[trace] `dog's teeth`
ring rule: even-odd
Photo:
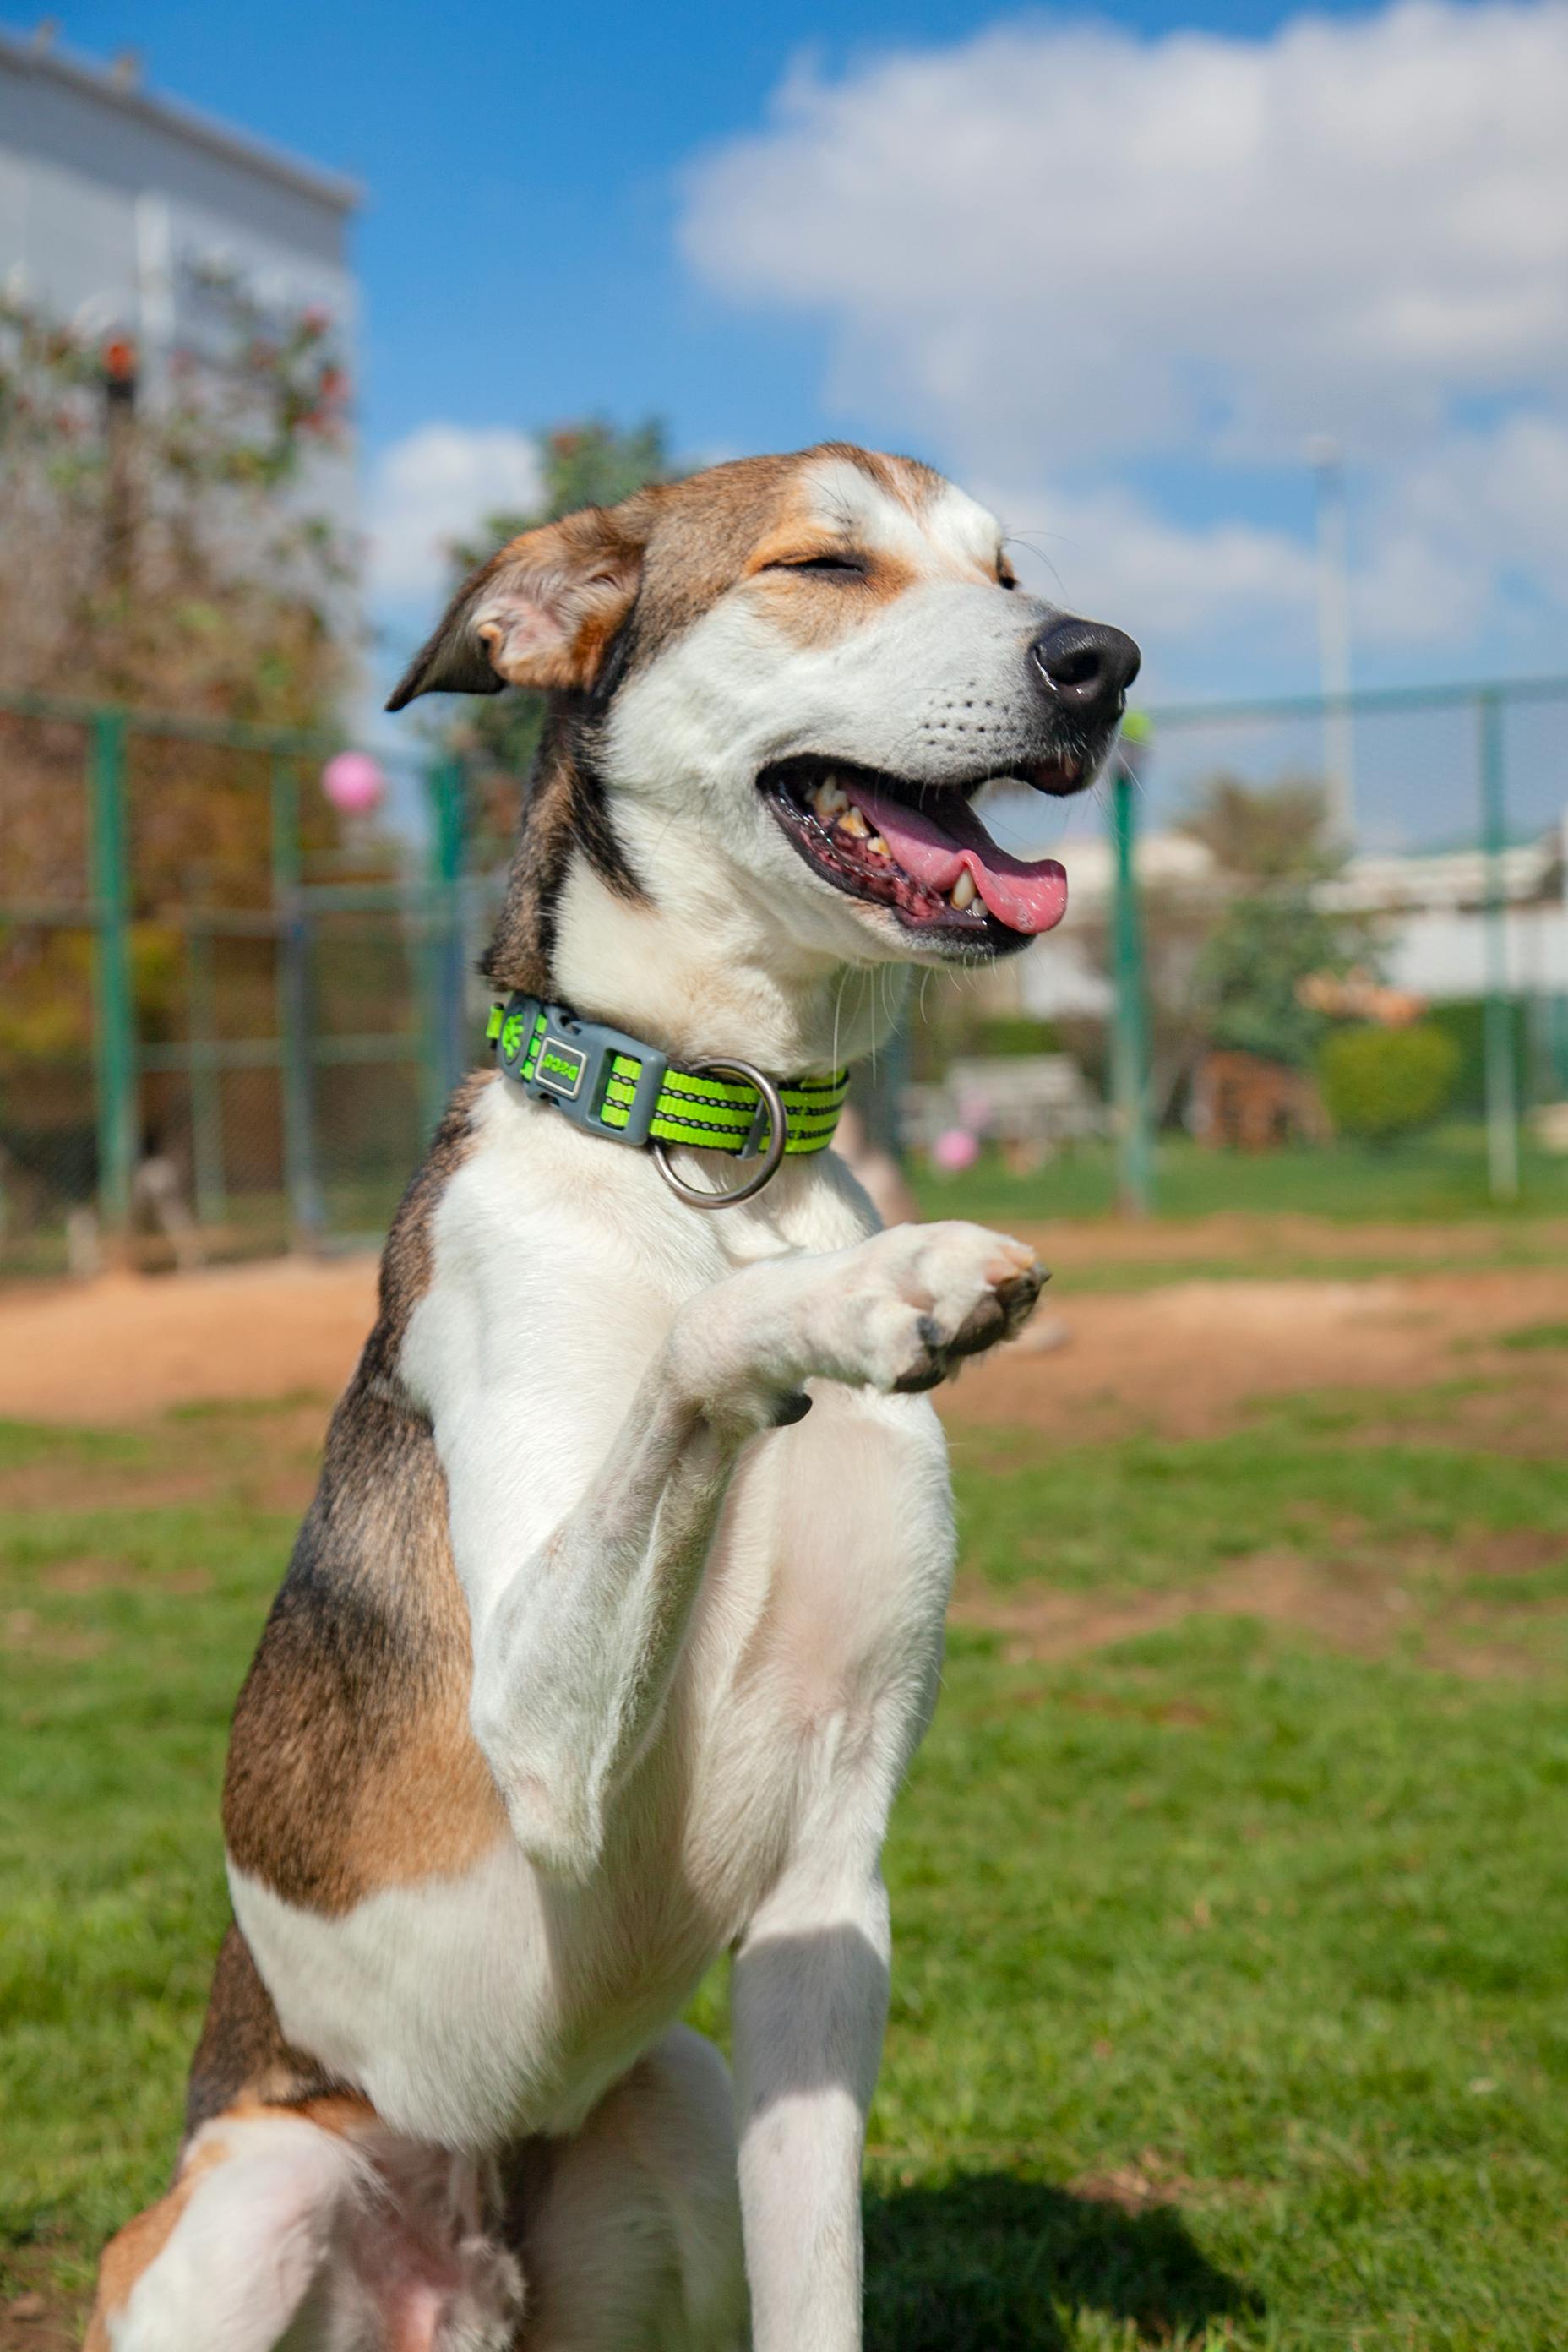
[[[949,894],[951,903],[957,911],[963,911],[969,908],[977,896],[976,885],[970,870],[965,866],[961,871]]]
[[[839,814],[849,805],[848,797],[835,776],[829,775],[817,788],[815,798],[818,812],[829,817]]]
[[[870,828],[864,815],[858,806],[850,803],[838,820],[841,829],[857,838],[865,839],[869,836]]]
[[[879,834],[872,834],[868,838],[867,846],[869,851],[881,856],[890,856],[890,853],[883,837]]]

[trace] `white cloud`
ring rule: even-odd
[[[1347,443],[1360,495],[1357,606],[1363,635],[1406,645],[1483,629],[1520,593],[1568,602],[1568,429],[1560,414],[1568,332],[1568,5],[1405,1],[1370,17],[1300,17],[1262,41],[1178,31],[1157,38],[1055,18],[999,26],[946,49],[875,56],[833,81],[803,68],[785,80],[764,128],[713,151],[688,174],[682,233],[686,255],[709,283],[742,300],[815,312],[830,329],[830,398],[934,445],[1012,522],[1036,526],[1073,599],[1168,641],[1229,630],[1303,640],[1311,612],[1311,549],[1290,532],[1236,520],[1194,528],[1167,520],[1116,479],[1129,460],[1211,467],[1214,510],[1247,509],[1260,466],[1300,467],[1306,435],[1329,430]]]
[[[368,586],[372,601],[380,606],[435,602],[447,584],[450,546],[498,511],[526,509],[539,501],[542,481],[537,448],[531,437],[505,426],[474,429],[432,422],[384,448],[373,466],[368,499]]]
[[[710,281],[743,296],[826,308],[837,324],[839,384],[861,397],[907,386],[935,425],[954,424],[1006,463],[1092,447],[1152,449],[1219,438],[1248,450],[1290,450],[1311,429],[1383,442],[1431,421],[1442,394],[1506,390],[1543,379],[1568,357],[1568,6],[1466,6],[1407,0],[1372,18],[1301,18],[1261,43],[1180,32],[1145,42],[1121,29],[1049,22],[990,31],[950,50],[874,59],[835,85],[799,72],[780,91],[770,128],[721,148],[689,175],[685,249]]]
[[[1115,616],[1152,647],[1174,640],[1225,638],[1243,629],[1289,641],[1310,623],[1316,588],[1312,553],[1287,533],[1233,520],[1191,529],[1171,523],[1123,486],[1081,490],[1041,489],[1032,498],[979,477],[969,485],[1005,521],[1015,561],[1029,585],[1072,609]],[[1030,530],[1028,521],[1048,515],[1049,530]]]

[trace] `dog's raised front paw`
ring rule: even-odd
[[[678,1386],[717,1425],[742,1432],[789,1425],[809,1409],[803,1384],[815,1378],[895,1392],[932,1388],[962,1360],[1014,1335],[1030,1315],[1047,1275],[1028,1245],[970,1223],[949,1223],[891,1228],[842,1252],[765,1261],[727,1280],[684,1307],[670,1341]]]
[[[879,1388],[904,1392],[933,1388],[963,1358],[984,1351],[1019,1330],[1035,1306],[1047,1274],[1027,1244],[973,1224],[951,1221],[934,1225],[896,1228],[866,1244],[866,1265],[855,1286],[865,1299],[868,1359],[862,1378]]]

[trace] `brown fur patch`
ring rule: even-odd
[[[329,1429],[321,1481],[236,1709],[224,1794],[225,1832],[231,1860],[290,1902],[338,1914],[381,1886],[461,1870],[508,1832],[502,1803],[468,1725],[472,1654],[467,1609],[451,1557],[445,1479],[428,1424],[403,1391],[396,1362],[411,1313],[430,1281],[429,1217],[470,1144],[470,1111],[482,1076],[461,1088],[395,1220],[383,1260],[380,1318]]]
[[[799,646],[836,643],[864,624],[877,607],[891,604],[916,583],[917,573],[911,565],[894,555],[824,531],[816,520],[802,509],[784,515],[777,529],[758,545],[746,570],[752,594],[780,635]],[[848,557],[864,568],[852,572],[817,573],[798,567],[832,557]]]
[[[948,486],[944,477],[920,460],[904,456],[876,452],[847,444],[827,444],[807,454],[813,457],[835,456],[852,463],[886,491],[916,515]]]
[[[545,690],[582,689],[591,683],[603,652],[619,627],[635,595],[649,512],[658,492],[646,490],[611,509],[590,507],[517,537],[469,577],[396,687],[387,707],[393,710],[428,691],[496,692],[507,683]]]
[[[108,2324],[121,2314],[139,2280],[163,2251],[179,2222],[202,2176],[225,2160],[226,2151],[219,2142],[195,2152],[167,2195],[128,2222],[106,2245],[100,2257],[96,2294],[82,2352],[112,2352]]]

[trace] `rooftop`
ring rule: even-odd
[[[180,102],[149,93],[142,85],[140,65],[132,57],[107,68],[59,49],[47,21],[30,39],[0,30],[0,67],[51,81],[174,136],[292,191],[346,213],[360,203],[363,192],[356,182],[299,160],[264,142],[237,132]]]

